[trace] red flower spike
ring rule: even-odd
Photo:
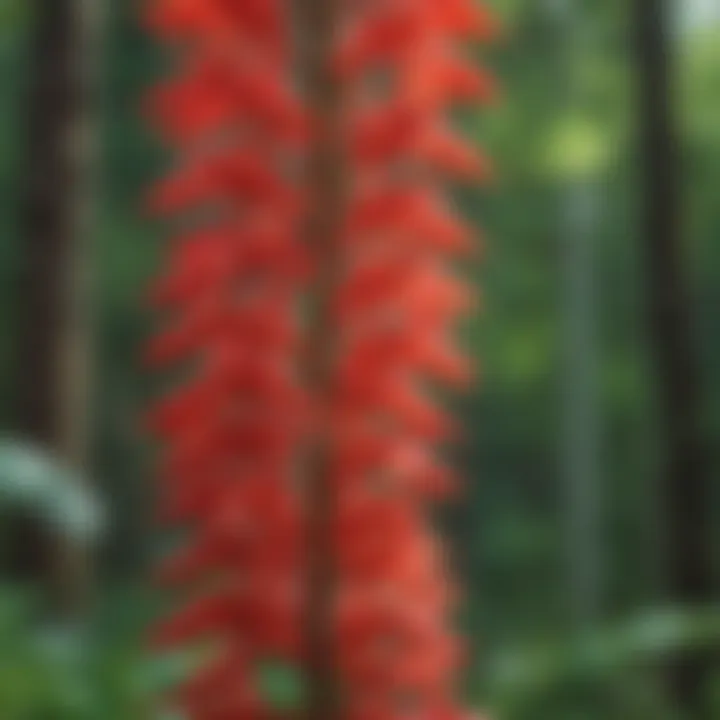
[[[437,10],[442,27],[451,35],[460,36],[465,36],[479,40],[491,40],[496,37],[499,31],[499,25],[495,17],[488,11],[486,7],[472,0],[447,0],[438,4]]]
[[[147,0],[147,26],[178,57],[176,76],[160,85],[147,102],[147,115],[177,156],[176,166],[150,195],[153,212],[176,218],[184,228],[168,252],[167,267],[152,289],[151,301],[170,318],[148,347],[147,360],[154,366],[176,365],[196,375],[159,400],[146,425],[164,443],[158,470],[162,501],[157,513],[163,521],[186,528],[188,540],[161,564],[157,579],[175,589],[185,588],[193,599],[158,626],[153,639],[161,646],[207,645],[208,662],[168,696],[167,703],[193,720],[291,720],[302,710],[279,711],[264,697],[258,678],[264,662],[287,664],[305,674],[310,696],[316,680],[308,605],[322,598],[336,704],[306,709],[315,720],[478,720],[457,707],[453,682],[463,663],[462,648],[446,627],[457,595],[446,575],[446,557],[428,525],[428,505],[457,491],[456,477],[440,460],[439,446],[458,431],[433,400],[439,385],[462,385],[471,378],[471,367],[452,341],[453,325],[475,300],[451,270],[451,258],[474,248],[472,236],[438,188],[443,179],[475,182],[490,177],[489,161],[455,133],[448,118],[456,103],[489,103],[497,93],[491,77],[462,54],[461,41],[490,39],[498,28],[483,5],[471,0],[384,0],[336,5],[323,64],[331,73],[311,69],[295,40],[298,8],[286,0]],[[320,479],[333,501],[324,541],[333,551],[333,583],[321,589],[312,583],[317,551],[307,488],[319,478],[308,476],[308,447],[326,450]],[[339,208],[327,207],[311,171],[341,166],[347,182]],[[329,112],[300,77],[315,72],[341,92],[328,93],[339,106]],[[305,229],[307,217],[338,215],[323,243]],[[323,382],[308,381],[309,357],[319,358]],[[317,306],[327,326],[321,336],[311,331]]]
[[[487,180],[491,175],[492,171],[488,160],[484,157],[473,147],[459,138],[447,127],[443,125],[438,125],[428,129],[421,141],[419,152],[433,167],[457,177],[473,180]]]

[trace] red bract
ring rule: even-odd
[[[163,645],[208,644],[209,662],[167,700],[196,720],[266,720],[298,717],[299,710],[280,711],[262,692],[258,672],[268,662],[292,666],[305,676],[309,692],[318,680],[317,633],[330,637],[321,666],[331,667],[333,702],[311,704],[305,716],[317,720],[471,720],[455,703],[453,683],[463,654],[447,626],[455,595],[446,578],[446,560],[430,528],[428,503],[455,491],[455,478],[439,458],[439,445],[458,431],[432,399],[441,385],[463,386],[474,373],[452,340],[454,322],[472,305],[472,296],[450,268],[452,258],[472,250],[472,237],[441,190],[443,181],[485,179],[490,171],[487,160],[454,131],[449,113],[457,103],[488,102],[496,94],[489,76],[462,52],[461,41],[489,39],[495,28],[490,15],[473,0],[323,0],[334,18],[318,13],[318,0],[149,0],[148,27],[177,57],[178,76],[160,86],[149,100],[148,113],[177,155],[176,166],[151,194],[150,208],[179,224],[166,271],[150,293],[155,306],[169,315],[167,327],[149,344],[147,360],[158,367],[179,364],[183,379],[149,414],[148,424],[163,440],[160,518],[188,529],[188,544],[166,559],[159,573],[164,582],[189,589],[188,604],[158,627],[156,638]],[[329,547],[330,581],[316,587],[320,546]],[[328,500],[325,519],[312,503],[324,494]],[[312,37],[314,21],[331,37]],[[326,609],[326,617],[313,617],[314,602]]]

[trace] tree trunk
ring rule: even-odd
[[[561,271],[561,297],[563,333],[561,457],[566,486],[567,547],[570,611],[576,628],[584,631],[600,618],[603,603],[604,567],[600,453],[601,447],[601,420],[598,400],[597,333],[598,329],[596,268],[597,260],[594,231],[599,199],[595,167],[588,167],[566,172],[560,199],[560,248],[563,260]],[[592,39],[572,0],[559,0],[553,4],[558,30],[557,47],[564,76],[558,86],[558,103],[573,117],[583,103],[583,89],[578,70],[581,54],[588,51]]]
[[[100,6],[99,0],[35,0],[31,54],[31,85],[28,99],[23,254],[20,274],[21,318],[18,335],[17,424],[22,435],[55,451],[59,457],[81,470],[87,458],[90,323],[87,317],[90,261],[89,234],[94,187],[92,174],[94,151],[92,112]],[[48,549],[48,573],[58,607],[66,611],[76,605],[86,583],[87,568],[84,553],[63,541]]]
[[[582,178],[574,178],[575,186],[567,189],[564,196],[563,253],[563,294],[565,350],[563,380],[563,455],[567,486],[570,584],[573,618],[578,628],[585,630],[601,617],[603,588],[602,508],[600,466],[600,418],[597,389],[597,310],[596,259],[593,224],[597,200],[594,185]]]
[[[712,600],[713,586],[710,560],[708,556],[710,495],[708,462],[701,424],[700,387],[698,377],[699,364],[693,342],[690,298],[682,238],[681,189],[681,166],[674,109],[672,52],[668,8],[664,0],[634,0],[639,84],[641,146],[645,188],[643,226],[647,271],[647,303],[658,384],[661,439],[665,454],[661,483],[661,495],[664,506],[669,564],[668,583],[669,600],[694,607]],[[680,657],[673,666],[670,686],[681,708],[693,718],[707,718],[702,696],[708,668],[704,658]]]

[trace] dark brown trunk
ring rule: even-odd
[[[308,676],[307,720],[338,720],[341,716],[340,688],[337,676],[333,624],[335,593],[335,559],[332,527],[335,513],[335,499],[332,485],[333,457],[325,426],[327,406],[331,390],[334,336],[333,303],[340,276],[340,236],[345,206],[340,89],[331,72],[330,61],[338,24],[339,0],[305,0],[298,6],[298,26],[302,52],[302,68],[306,103],[313,120],[313,133],[309,153],[305,186],[309,203],[305,239],[314,262],[315,274],[307,308],[308,328],[306,375],[319,425],[310,445],[306,470],[307,536],[309,562],[306,601],[306,645]]]
[[[89,281],[88,232],[93,193],[91,176],[94,140],[91,119],[93,76],[98,69],[95,44],[100,0],[35,0],[31,50],[31,84],[28,97],[25,178],[23,254],[19,286],[21,313],[17,344],[17,426],[21,435],[54,451],[79,470],[86,462],[89,353],[88,288]],[[47,552],[57,607],[66,610],[75,603],[86,574],[85,559],[80,552],[59,541]]]
[[[35,2],[33,35],[31,53],[31,83],[27,120],[26,191],[24,214],[23,265],[20,276],[22,308],[18,348],[19,364],[17,396],[19,430],[32,439],[56,447],[61,437],[61,417],[58,362],[59,351],[63,344],[66,273],[72,250],[72,215],[73,177],[70,141],[75,119],[77,95],[74,78],[74,0],[39,1]]]
[[[701,419],[700,387],[698,378],[699,364],[693,341],[691,303],[682,235],[681,166],[678,135],[674,113],[676,99],[673,94],[673,55],[668,6],[665,0],[635,0],[635,24],[639,78],[640,124],[645,190],[643,225],[647,273],[647,300],[660,406],[661,446],[665,453],[661,482],[661,495],[665,513],[663,525],[667,534],[669,601],[691,608],[712,601],[713,587],[709,548],[709,471]],[[702,698],[707,672],[706,660],[688,655],[677,659],[671,671],[670,686],[680,707],[693,718],[707,718]]]

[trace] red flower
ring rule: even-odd
[[[450,266],[453,258],[472,249],[471,236],[439,189],[443,179],[475,181],[489,176],[488,162],[452,129],[448,111],[457,103],[490,101],[496,93],[490,77],[458,52],[458,41],[486,39],[496,30],[490,15],[473,0],[376,0],[338,4],[326,55],[318,66],[334,107],[319,107],[303,77],[305,61],[292,40],[299,35],[290,3],[279,0],[149,0],[148,27],[176,53],[179,74],[156,89],[148,104],[149,114],[178,156],[178,164],[150,195],[153,211],[177,219],[180,229],[168,255],[168,269],[152,290],[153,303],[170,317],[167,328],[150,343],[147,359],[155,365],[181,364],[183,380],[150,412],[149,425],[163,440],[161,518],[188,528],[188,545],[166,560],[159,573],[165,582],[190,588],[194,599],[157,629],[157,642],[172,645],[211,641],[217,649],[208,666],[177,689],[170,701],[199,720],[257,720],[284,717],[259,690],[257,669],[266,661],[294,664],[302,671],[311,663],[307,605],[323,599],[337,704],[315,720],[471,720],[454,703],[453,682],[463,654],[446,625],[454,603],[444,556],[429,527],[427,503],[455,490],[455,478],[437,457],[439,445],[457,431],[433,400],[438,384],[464,384],[473,372],[452,341],[452,326],[473,300]],[[323,543],[331,548],[332,574],[330,587],[313,586],[318,517],[309,503],[310,473],[322,473],[320,488],[332,499]],[[344,188],[326,184],[328,165],[342,171]],[[309,447],[322,450],[323,463],[307,463]],[[323,334],[312,330],[320,316]]]

